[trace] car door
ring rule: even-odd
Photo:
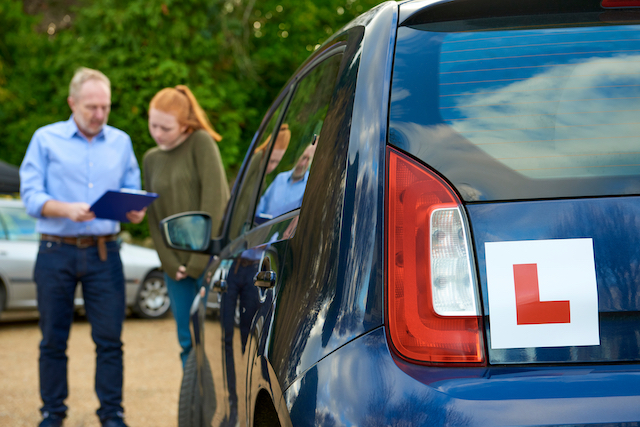
[[[263,133],[257,137],[245,163],[242,183],[235,198],[228,230],[230,243],[222,252],[221,259],[214,276],[223,289],[221,293],[219,334],[206,332],[205,342],[205,355],[218,361],[223,368],[221,385],[216,384],[216,411],[211,425],[245,425],[252,406],[252,390],[248,390],[250,367],[259,356],[256,346],[278,290],[278,282],[285,260],[289,241],[295,233],[316,148],[320,143],[320,137],[343,57],[344,45],[337,43],[314,60],[296,76],[267,121]],[[271,390],[278,400],[282,394],[276,381],[264,387]]]
[[[285,147],[289,144],[288,132],[278,126],[284,106],[290,97],[290,87],[282,92],[265,118],[263,128],[257,133],[242,170],[225,215],[226,221],[225,227],[228,244],[223,250],[218,261],[212,264],[206,273],[212,286],[211,296],[207,299],[217,299],[219,317],[206,317],[203,328],[194,331],[196,340],[202,335],[201,345],[195,344],[205,360],[203,366],[219,367],[217,375],[210,380],[204,375],[200,375],[204,385],[202,411],[205,425],[219,426],[236,425],[239,413],[244,414],[244,400],[240,399],[241,411],[238,411],[238,394],[243,395],[245,390],[244,383],[238,380],[246,371],[242,370],[246,340],[246,329],[260,301],[259,289],[253,285],[252,271],[256,270],[263,250],[257,242],[260,238],[255,232],[252,240],[249,235],[252,227],[255,203],[265,171],[278,162],[282,154],[279,147]],[[263,237],[264,242],[270,240]]]
[[[6,287],[6,308],[20,308],[31,309],[36,308],[36,288],[33,278],[33,270],[38,250],[38,236],[35,230],[35,219],[28,216],[23,207],[0,207],[0,279]]]

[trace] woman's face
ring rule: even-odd
[[[159,147],[161,149],[166,151],[176,147],[184,141],[188,135],[186,131],[188,127],[185,125],[180,125],[178,121],[174,115],[161,111],[152,108],[149,112],[149,130],[152,137]]]

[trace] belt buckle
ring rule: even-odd
[[[93,245],[94,243],[94,239],[90,237],[77,237],[76,240],[76,246],[81,249],[84,249],[89,247]],[[88,243],[82,243],[85,238],[87,242]]]

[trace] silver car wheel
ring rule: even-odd
[[[151,319],[164,316],[168,311],[170,307],[170,302],[166,285],[164,278],[164,274],[158,271],[154,271],[149,273],[140,286],[136,298],[134,310],[140,317]]]

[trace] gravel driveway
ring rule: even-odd
[[[142,320],[129,318],[125,321],[123,334],[125,365],[124,404],[127,424],[131,427],[151,426],[156,427],[177,427],[178,398],[182,374],[175,324],[171,316],[157,320]],[[0,321],[0,426],[15,427],[36,427],[41,419],[39,411],[41,404],[39,393],[38,366],[38,347],[41,336],[36,319],[22,321]],[[69,363],[69,397],[66,402],[70,409],[64,427],[100,427],[95,411],[99,405],[94,389],[95,357],[95,347],[90,336],[90,324],[81,318],[73,323],[68,349]]]

